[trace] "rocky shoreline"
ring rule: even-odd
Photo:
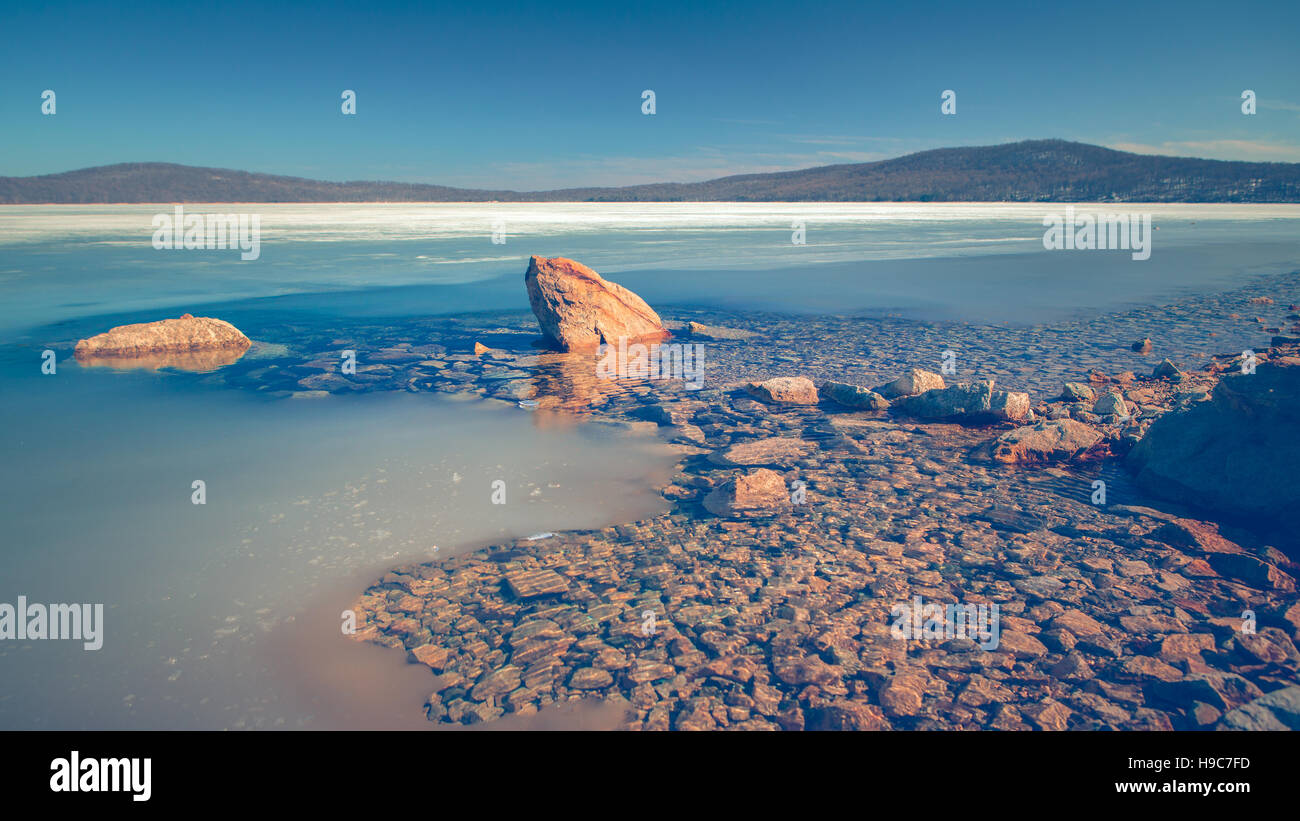
[[[815,384],[802,376],[729,384],[696,393],[661,385],[638,408],[607,410],[630,426],[645,418],[684,450],[679,472],[663,493],[675,508],[652,520],[496,546],[452,561],[396,569],[364,593],[355,605],[367,625],[360,637],[398,648],[431,670],[430,721],[471,724],[596,696],[624,707],[628,729],[1250,729],[1294,727],[1300,699],[1300,613],[1292,559],[1249,531],[1217,526],[1171,506],[1097,502],[1076,463],[1125,455],[1161,415],[1207,400],[1225,374],[1240,369],[1241,353],[1216,356],[1195,372],[1161,360],[1147,377],[1093,371],[1032,408],[1027,394],[996,391],[991,383],[946,386],[937,374],[914,371],[873,391],[843,383]],[[1001,640],[991,653],[968,638],[899,639],[890,630],[892,606],[918,598],[935,603],[998,604],[1001,614]],[[1257,360],[1300,367],[1300,345],[1279,338]],[[797,504],[787,495],[790,488],[806,489]]]
[[[707,343],[707,387],[691,391],[678,380],[597,380],[591,354],[536,351],[537,323],[524,313],[338,327],[272,326],[257,329],[254,349],[236,366],[198,378],[286,397],[396,389],[519,404],[545,425],[581,419],[665,439],[682,454],[677,474],[662,491],[673,509],[651,520],[494,546],[450,560],[396,568],[357,600],[361,638],[403,650],[430,671],[429,720],[467,725],[597,697],[623,707],[629,729],[1181,729],[1294,727],[1300,703],[1300,605],[1293,578],[1300,569],[1270,535],[1153,498],[1132,481],[1120,462],[1158,418],[1205,403],[1250,346],[1261,364],[1299,365],[1294,304],[1300,297],[1293,276],[1259,281],[1236,291],[1046,328],[984,328],[880,319],[782,316],[682,310],[662,313],[675,341]],[[1002,629],[997,649],[985,650],[968,638],[897,639],[890,631],[892,606],[918,597],[933,603],[998,604]],[[912,369],[932,374],[945,350],[955,351],[958,391],[916,402],[884,388]],[[358,350],[356,373],[339,373],[340,349]],[[978,418],[924,410],[955,405],[979,409]],[[756,386],[778,377],[808,380],[773,391]],[[1099,477],[1110,490],[1106,503],[1093,502]],[[1132,350],[1131,341],[1151,337],[1151,351]],[[1246,610],[1257,620],[1254,633],[1242,630]]]
[[[366,638],[403,649],[433,673],[427,709],[431,721],[475,723],[594,695],[626,703],[628,729],[884,729],[892,728],[1193,729],[1247,722],[1238,709],[1271,691],[1294,688],[1300,661],[1294,643],[1300,623],[1289,559],[1264,545],[1232,543],[1212,525],[1137,505],[1092,506],[1066,470],[1018,471],[969,458],[988,444],[989,430],[948,424],[917,424],[807,406],[759,404],[741,391],[717,391],[692,410],[663,408],[672,435],[744,442],[690,453],[664,495],[676,503],[672,513],[644,522],[499,546],[454,561],[396,569],[359,598]],[[916,596],[935,602],[997,602],[1003,615],[1000,647],[985,653],[968,639],[901,641],[890,635],[890,607]],[[700,503],[735,472],[723,464],[766,465],[780,472],[782,488],[803,481],[807,502],[739,521],[702,512]],[[1258,613],[1257,633],[1242,633],[1242,612]],[[656,630],[646,636],[647,612]]]

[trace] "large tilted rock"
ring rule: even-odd
[[[1026,418],[1030,411],[1029,396],[1023,393],[994,390],[994,381],[988,380],[978,383],[954,385],[946,388],[928,390],[918,395],[900,398],[893,403],[892,408],[912,417],[931,419],[943,419],[958,418],[970,421],[1018,421]]]
[[[1300,367],[1273,362],[1259,365],[1254,374],[1233,374],[1222,377],[1208,401],[1195,403],[1183,411],[1168,413],[1157,419],[1127,457],[1127,465],[1143,488],[1157,496],[1263,525],[1280,526],[1285,533],[1295,534],[1300,524],[1300,481],[1296,480],[1300,458]]]
[[[145,357],[153,354],[207,351],[245,351],[251,344],[249,338],[228,322],[210,317],[194,317],[188,313],[179,318],[120,326],[106,332],[78,342],[74,354],[79,361],[112,357]]]
[[[745,517],[770,515],[790,510],[792,503],[784,480],[779,473],[766,469],[760,469],[732,479],[715,489],[703,500],[704,507],[713,514],[724,517]]]
[[[1105,435],[1084,423],[1068,419],[1041,422],[1035,425],[1021,427],[1003,434],[990,444],[989,455],[995,461],[1007,464],[1028,464],[1054,462],[1099,455],[1107,451]]]
[[[605,280],[591,268],[570,259],[532,256],[525,280],[531,305],[543,332],[550,342],[564,350],[591,350],[603,343],[618,345],[622,337],[630,344],[636,342],[647,343],[662,340],[671,335],[657,314],[636,294],[617,284]]]

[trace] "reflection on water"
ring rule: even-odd
[[[570,353],[549,353],[522,358],[515,363],[519,367],[532,369],[536,400],[540,410],[558,410],[581,414],[605,404],[610,398],[628,392],[647,389],[645,380],[605,379],[598,376],[596,364],[599,357],[596,352],[574,352]],[[563,414],[544,414],[537,414],[542,426],[563,425],[568,422]]]
[[[239,361],[247,349],[215,349],[217,350],[161,352],[134,356],[102,356],[80,355],[76,357],[78,363],[85,367],[102,367],[120,370],[155,370],[166,368],[192,372],[211,372]]]

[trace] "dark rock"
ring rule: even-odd
[[[1157,419],[1126,459],[1141,487],[1162,498],[1280,527],[1294,536],[1300,526],[1300,482],[1295,479],[1300,458],[1300,367],[1269,363],[1259,365],[1255,374],[1235,374],[1222,377],[1210,399],[1181,411],[1168,413]]]

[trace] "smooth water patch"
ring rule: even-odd
[[[349,714],[364,716],[366,726],[406,726],[418,711],[416,668],[400,672],[401,653],[360,645],[342,635],[338,596],[356,594],[388,565],[446,557],[468,544],[633,520],[664,509],[654,487],[666,480],[674,457],[653,439],[630,439],[589,426],[541,430],[533,413],[499,403],[452,402],[423,395],[389,394],[272,401],[246,393],[218,390],[166,372],[108,372],[61,365],[58,375],[9,380],[0,401],[0,423],[8,433],[0,476],[0,511],[6,526],[0,555],[0,602],[103,603],[105,616],[103,649],[86,652],[79,641],[0,641],[0,728],[204,728],[357,726]],[[350,666],[359,677],[346,710],[301,683],[348,672]],[[205,504],[193,504],[195,480],[204,482]],[[493,504],[493,489],[504,488],[505,504]]]

